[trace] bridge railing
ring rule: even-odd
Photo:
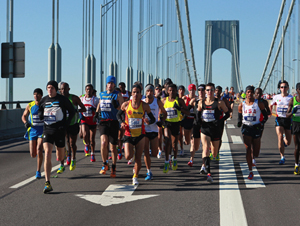
[[[27,103],[26,104],[32,101],[2,101],[1,103],[0,101],[1,109],[2,110],[7,110],[6,104],[16,104],[16,109],[20,109],[21,107],[20,103],[21,104]]]

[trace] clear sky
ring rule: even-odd
[[[189,0],[190,17],[196,66],[199,82],[203,81],[204,65],[205,20],[240,20],[240,67],[243,86],[257,84],[262,74],[272,39],[282,0],[253,0],[249,1],[233,0]],[[26,62],[25,67],[26,73],[25,78],[14,79],[14,100],[32,100],[32,90],[41,86],[46,94],[45,88],[48,78],[48,49],[51,43],[52,21],[52,0],[14,0],[14,42],[24,41],[26,45]],[[81,63],[82,51],[82,0],[60,0],[60,9],[59,42],[62,49],[62,80],[67,81],[70,85],[72,93],[80,94],[82,81],[81,75],[82,71]],[[212,63],[213,67],[213,82],[224,87],[230,86],[231,64],[231,53],[224,49],[219,49],[213,55]],[[99,64],[99,10],[101,1],[95,0],[95,57]],[[6,42],[6,0],[1,0],[0,5],[0,42]],[[138,7],[134,7],[134,49],[136,48],[136,34],[138,30],[138,18]],[[0,101],[5,101],[5,79],[0,79]],[[136,49],[133,50],[133,67],[136,68]],[[189,50],[188,35],[185,31],[186,46]],[[127,13],[127,0],[123,0],[123,6]],[[186,21],[184,15],[182,23],[186,30]],[[97,79],[99,76],[99,68],[97,64]],[[170,0],[170,4],[175,4],[175,0]],[[287,1],[287,9],[292,1]],[[124,12],[124,21],[128,19]],[[185,14],[184,8],[180,13]],[[122,54],[126,54],[126,47]],[[133,0],[137,4],[139,0]],[[122,62],[125,68],[126,62]],[[126,79],[123,73],[122,78]],[[183,6],[183,1],[179,0]],[[165,25],[162,29],[167,29]],[[295,8],[296,12],[298,4]]]

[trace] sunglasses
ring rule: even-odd
[[[279,88],[289,88],[286,86],[282,86]]]
[[[214,91],[214,89],[206,89],[207,92],[212,91]]]

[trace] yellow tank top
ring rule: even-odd
[[[178,122],[182,119],[180,119],[181,115],[181,111],[180,111],[175,108],[173,108],[175,102],[176,102],[178,106],[179,105],[178,98],[177,96],[176,99],[172,102],[169,101],[169,97],[166,97],[166,101],[165,102],[164,107],[167,112],[167,116],[166,121],[171,122]]]
[[[145,134],[144,122],[143,121],[145,112],[144,111],[142,103],[144,103],[141,101],[139,106],[137,109],[133,108],[132,104],[132,100],[130,100],[126,111],[125,118],[125,122],[126,126],[125,131],[125,136],[137,137],[141,135],[141,134]]]

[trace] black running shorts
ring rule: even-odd
[[[100,136],[103,135],[107,135],[109,138],[109,142],[114,145],[116,145],[118,144],[118,140],[119,122],[116,120],[112,120],[108,121],[100,121],[99,128]]]

